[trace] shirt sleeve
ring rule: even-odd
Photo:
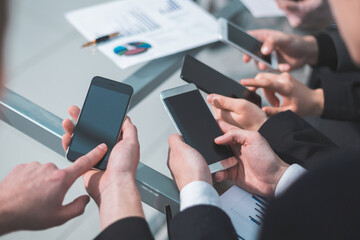
[[[195,181],[188,184],[184,187],[183,188],[180,193],[180,211],[182,211],[188,208],[198,205],[210,205],[218,207],[220,207],[220,199],[218,194],[214,188],[209,183],[202,181]]]
[[[304,168],[297,164],[293,164],[287,169],[281,178],[275,190],[275,197],[277,197],[284,193],[291,185],[303,175],[307,172]]]

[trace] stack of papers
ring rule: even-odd
[[[136,64],[165,56],[197,47],[214,42],[218,40],[217,31],[217,22],[215,18],[190,0],[124,0],[122,1],[114,1],[89,7],[71,12],[66,14],[67,19],[86,39],[90,41],[102,36],[117,32],[120,32],[120,36],[114,39],[98,45],[99,50],[108,57],[121,68],[126,68]]]
[[[276,0],[241,0],[242,3],[246,6],[253,16],[257,18],[264,17],[278,17],[285,16],[285,13],[280,9],[278,7],[275,1]]]
[[[260,232],[265,212],[267,205],[267,200],[256,195],[253,195],[236,186],[233,186],[223,194],[220,197],[222,209],[227,213],[231,220],[237,233],[240,240],[257,240]]]

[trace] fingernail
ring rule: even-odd
[[[218,182],[220,181],[220,177],[216,174],[215,175],[215,181]]]
[[[244,79],[240,81],[242,82],[240,83],[244,84],[249,83],[249,80],[245,79]]]
[[[264,54],[268,53],[269,49],[267,46],[263,46],[265,47],[262,47],[261,52],[262,50],[263,55]]]
[[[214,96],[212,95],[208,95],[207,100],[210,102],[212,102]]]
[[[98,148],[103,149],[101,150],[106,150],[107,147],[105,143],[103,143],[99,145]]]

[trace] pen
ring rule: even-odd
[[[170,206],[167,204],[165,205],[165,209],[166,217],[167,225],[168,239],[171,240],[170,234],[170,230],[169,227],[170,221],[172,218],[172,214]]]
[[[116,32],[114,33],[100,37],[92,41],[86,43],[82,45],[82,48],[97,44],[108,40],[116,37],[121,34],[119,33],[121,32]]]

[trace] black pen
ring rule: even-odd
[[[86,43],[82,45],[82,48],[97,44],[108,40],[116,37],[120,35],[120,32],[116,32],[114,33],[100,37],[92,41]]]
[[[170,233],[170,228],[169,230],[170,223],[171,218],[172,220],[172,214],[170,206],[167,204],[166,203],[165,208],[166,218],[167,224],[168,240],[171,240]]]

